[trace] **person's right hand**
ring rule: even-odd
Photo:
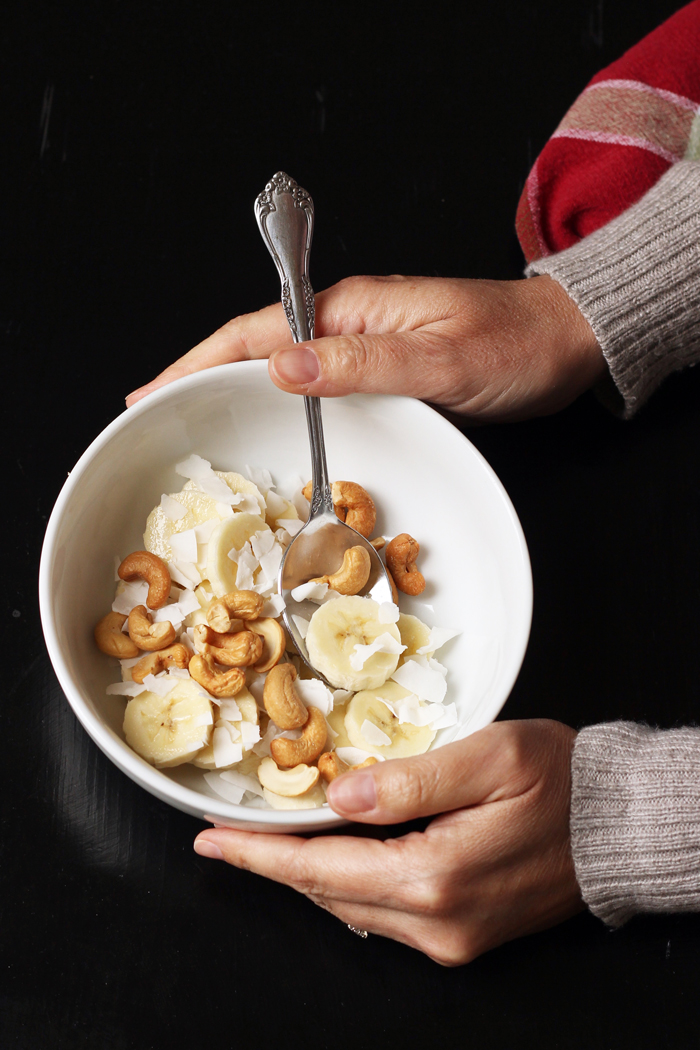
[[[316,340],[294,346],[281,304],[233,319],[126,399],[129,405],[179,377],[226,362],[268,358],[271,378],[283,391],[331,398],[355,392],[401,394],[437,403],[476,422],[506,421],[554,412],[566,406],[603,375],[607,366],[591,327],[561,286],[548,276],[510,282],[394,276],[349,278],[316,296]]]

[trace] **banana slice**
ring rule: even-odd
[[[368,658],[361,669],[355,669],[351,663],[356,644],[371,645],[381,634],[388,634],[396,643],[401,644],[399,630],[396,624],[381,623],[378,618],[379,605],[371,599],[358,596],[346,596],[328,601],[312,615],[306,639],[311,664],[334,686],[355,691],[374,688],[383,684],[396,669],[398,662],[398,653],[376,652]]]
[[[191,759],[192,764],[203,769],[222,771],[229,768],[235,768],[242,772],[249,772],[247,768],[243,770],[243,764],[252,751],[244,752],[244,757],[242,761],[228,766],[216,766],[214,755],[214,748],[211,742]],[[245,687],[233,698],[243,717],[239,720],[230,720],[235,727],[240,728],[241,720],[255,725],[258,725],[258,709],[254,698]],[[261,761],[255,755],[254,772]]]
[[[161,768],[176,766],[189,761],[211,741],[213,719],[212,706],[209,700],[192,680],[182,679],[164,698],[148,690],[131,699],[126,707],[123,726],[127,742],[131,748],[152,764]]]
[[[244,545],[256,532],[270,530],[262,517],[251,513],[241,512],[223,520],[211,535],[208,544],[206,574],[217,598],[236,590],[237,563],[228,558],[229,551],[234,549],[240,551]]]
[[[264,497],[256,485],[250,480],[235,472],[227,472],[213,471],[217,476],[226,482],[228,486],[235,494],[252,495],[258,503],[260,514],[264,516],[266,511],[266,505]],[[186,488],[194,483],[188,482],[185,486]]]
[[[398,719],[383,701],[392,702],[403,698],[410,693],[395,682],[388,682],[378,688],[357,693],[348,703],[344,723],[345,729],[351,745],[385,758],[398,758],[425,753],[437,735],[430,727],[419,727],[406,723],[400,724]],[[389,739],[386,743],[380,743],[380,733]]]
[[[326,800],[325,792],[320,782],[309,791],[302,795],[291,797],[280,795],[263,787],[263,797],[271,808],[281,810],[298,810],[322,807]]]
[[[418,649],[429,644],[430,640],[430,628],[416,616],[401,613],[397,624],[402,642],[407,648],[399,657],[398,666],[401,666],[408,657],[416,654]]]
[[[186,513],[179,521],[173,521],[166,516],[160,504],[155,507],[148,516],[144,538],[144,548],[168,561],[173,560],[173,553],[169,542],[171,535],[189,530],[209,520],[225,520],[230,516],[217,502],[197,488],[195,482],[189,480],[180,492],[169,495],[186,509]],[[214,471],[216,475],[226,483],[233,493],[253,496],[257,503],[261,515],[265,515],[265,503],[264,498],[255,484],[237,473]]]
[[[336,704],[326,717],[326,719],[330,727],[337,735],[331,739],[329,737],[329,747],[331,742],[334,748],[349,746],[353,746],[347,734],[345,726],[345,717],[347,709],[347,704],[339,705]]]
[[[178,521],[171,521],[159,503],[150,513],[146,521],[146,530],[143,535],[143,544],[146,550],[168,561],[173,561],[173,553],[170,543],[170,538],[179,532],[185,532],[213,518],[220,522],[224,517],[219,504],[204,493],[192,488],[185,487],[181,492],[171,492],[170,496],[186,509],[187,513]]]

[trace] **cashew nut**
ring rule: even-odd
[[[245,671],[239,667],[233,667],[226,671],[218,671],[214,665],[214,659],[209,655],[193,655],[189,662],[189,671],[192,678],[213,696],[220,699],[233,696],[245,686]]]
[[[310,581],[316,583],[326,583],[332,589],[343,595],[357,595],[366,584],[370,574],[371,566],[370,556],[365,547],[359,545],[350,548],[345,551],[341,567],[333,574],[324,576]]]
[[[165,621],[153,623],[150,615],[145,606],[140,605],[131,610],[128,619],[128,629],[131,640],[141,649],[147,651],[154,651],[163,649],[171,645],[175,642],[177,635],[172,623]]]
[[[256,663],[260,660],[263,650],[263,641],[260,636],[250,631],[240,631],[230,634],[220,634],[207,625],[201,624],[194,627],[195,647],[200,654],[210,655],[219,663],[229,667],[239,667],[248,666]]]
[[[170,594],[171,586],[171,577],[166,563],[156,555],[146,551],[137,551],[128,555],[121,563],[118,569],[118,576],[125,581],[130,581],[140,578],[146,580],[149,585],[147,600],[147,606],[154,610],[164,606]]]
[[[323,778],[329,783],[338,776],[347,772],[356,771],[378,763],[378,759],[371,755],[361,763],[353,766],[350,766],[341,759],[339,757],[336,752],[328,752],[321,755],[318,761],[318,768]]]
[[[153,652],[145,656],[133,667],[131,672],[133,681],[142,684],[147,675],[151,674],[155,675],[169,667],[177,667],[183,669],[188,667],[191,654],[185,645],[178,643],[164,649]]]
[[[299,728],[305,725],[309,716],[307,709],[297,694],[293,684],[297,676],[297,672],[293,665],[288,663],[282,664],[277,663],[269,672],[265,680],[263,691],[263,702],[265,709],[273,722],[283,730]]]
[[[416,561],[420,548],[419,543],[407,533],[403,533],[391,540],[386,549],[386,564],[398,589],[410,595],[418,595],[425,589],[425,580],[423,576],[416,568]]]
[[[381,536],[378,536],[370,540],[371,545],[378,551],[384,547],[386,543],[385,537]]]
[[[304,794],[317,784],[320,776],[318,768],[299,763],[293,768],[281,770],[271,758],[264,758],[258,768],[257,772],[261,785],[276,794],[287,797],[294,797]]]
[[[322,753],[326,743],[327,735],[327,727],[324,715],[318,708],[310,707],[308,711],[308,718],[299,738],[295,740],[280,737],[272,740],[270,744],[270,753],[278,766],[286,768],[292,767],[302,763],[310,763],[315,761]]]
[[[343,481],[332,482],[331,491],[335,512],[339,519],[354,528],[362,535],[368,538],[373,530],[376,522],[376,510],[373,500],[366,491],[358,483]],[[312,494],[312,482],[309,482],[302,491],[304,496],[310,501]]]
[[[94,638],[99,649],[105,654],[122,659],[133,658],[139,654],[139,648],[129,636],[122,632],[122,627],[126,620],[127,616],[114,612],[109,612],[98,622],[94,630]]]
[[[254,666],[254,670],[259,673],[267,672],[278,663],[284,653],[286,645],[286,638],[284,630],[280,623],[272,618],[265,617],[252,622],[245,622],[246,629],[260,636],[263,641],[263,649],[261,658]]]
[[[210,626],[218,632],[223,633],[241,630],[241,626],[236,626],[242,620],[249,621],[257,619],[260,615],[264,602],[264,597],[251,590],[241,590],[226,594],[221,598],[211,604],[207,612],[207,620]]]
[[[349,765],[339,758],[335,752],[326,752],[319,757],[318,764],[318,768],[322,777],[329,783],[338,776],[350,770]]]

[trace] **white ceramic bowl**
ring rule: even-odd
[[[292,812],[253,809],[228,803],[211,793],[200,770],[190,764],[163,771],[153,768],[126,745],[121,728],[125,699],[105,695],[107,685],[118,679],[118,664],[95,649],[92,627],[110,607],[114,590],[114,556],[142,548],[145,519],[163,492],[176,492],[184,484],[173,465],[194,451],[212,462],[214,469],[242,471],[246,464],[267,467],[278,481],[294,474],[311,475],[302,399],[280,392],[269,380],[266,361],[221,366],[184,378],[152,394],[112,422],[84,453],[64,485],[48,524],[40,568],[40,605],[46,644],[59,681],[80,722],[98,746],[127,775],[157,797],[192,815],[235,827],[266,831],[314,831],[339,825],[343,822],[328,808]],[[401,597],[401,607],[433,625],[458,628],[463,632],[439,651],[438,658],[449,668],[447,700],[457,703],[459,725],[439,733],[434,747],[473,732],[495,719],[512,688],[525,652],[531,620],[532,588],[529,558],[519,521],[504,489],[487,463],[459,431],[423,403],[402,397],[357,395],[323,402],[325,433],[330,477],[359,481],[373,496],[378,507],[377,534],[409,531],[421,544],[420,568],[429,582],[420,598]]]

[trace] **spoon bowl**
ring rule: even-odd
[[[285,601],[283,616],[286,627],[303,659],[325,683],[333,687],[310,662],[305,640],[305,625],[319,606],[309,599],[297,601],[291,596],[294,589],[314,578],[336,572],[342,563],[345,551],[356,546],[363,546],[370,555],[370,572],[367,582],[359,593],[380,603],[393,602],[391,587],[384,565],[372,544],[353,528],[340,521],[334,513],[322,511],[310,519],[288,547],[281,565],[279,577],[279,590]]]

